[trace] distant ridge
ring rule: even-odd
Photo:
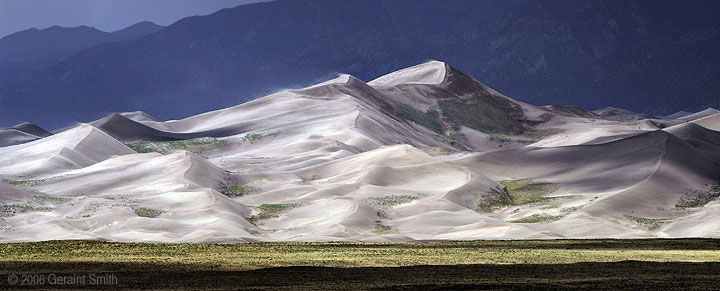
[[[54,26],[43,29],[32,28],[8,35],[0,39],[0,73],[2,77],[10,77],[13,72],[23,72],[47,68],[66,58],[86,49],[102,43],[129,40],[137,38],[160,30],[164,27],[150,22],[144,21],[113,32],[105,32],[89,26],[66,27]]]
[[[680,117],[680,119],[689,120],[693,120],[713,115],[720,113],[720,110],[719,110],[712,108],[707,108],[707,109],[691,114],[684,116]]]
[[[51,133],[40,127],[34,124],[25,122],[12,127],[6,128],[0,128],[0,147],[13,145],[20,144],[32,141],[46,137],[52,135]]]

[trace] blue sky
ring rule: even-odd
[[[91,26],[104,31],[111,31],[118,30],[141,21],[150,21],[163,25],[168,25],[180,19],[188,16],[209,14],[223,8],[233,7],[244,4],[262,1],[260,0],[0,0],[0,37],[19,31],[31,28],[43,29],[55,25],[66,27],[73,27],[83,25]]]

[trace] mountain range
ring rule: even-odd
[[[0,39],[0,66],[3,70],[3,79],[11,77],[13,73],[45,69],[81,51],[99,44],[135,39],[159,30],[164,27],[150,22],[141,22],[114,32],[104,32],[91,27],[83,26],[69,28],[56,26],[40,30],[34,28],[12,34]]]
[[[224,9],[210,15],[185,18],[165,28],[149,25],[138,34],[130,33],[117,39],[89,28],[75,28],[77,39],[66,36],[69,31],[53,28],[40,31],[26,31],[0,39],[0,53],[5,63],[19,60],[25,63],[4,71],[0,88],[0,124],[10,125],[30,120],[48,128],[63,127],[77,120],[91,121],[111,112],[143,110],[163,121],[234,105],[286,88],[300,88],[341,73],[348,73],[362,80],[371,80],[387,72],[432,59],[439,59],[454,64],[469,75],[514,98],[532,104],[564,104],[596,109],[613,106],[655,116],[666,115],[682,110],[693,112],[720,105],[720,22],[717,17],[720,7],[718,1],[697,1],[688,6],[686,1],[557,0],[553,1],[387,0],[279,0]],[[19,56],[12,47],[28,52]]]

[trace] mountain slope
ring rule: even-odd
[[[21,83],[32,78],[41,71],[49,68],[53,65],[81,51],[103,43],[135,39],[157,31],[164,27],[150,22],[141,22],[111,33],[102,31],[91,27],[83,26],[69,28],[56,26],[39,30],[34,28],[12,34],[0,39],[0,77],[3,81],[0,87],[4,87]]]
[[[58,127],[71,120],[87,121],[98,117],[95,113],[142,110],[165,120],[230,106],[285,88],[309,85],[340,71],[368,81],[390,71],[431,59],[438,59],[458,65],[465,72],[509,96],[534,104],[571,104],[593,109],[615,106],[643,113],[664,114],[680,110],[693,111],[717,105],[720,40],[717,17],[720,3],[705,0],[687,6],[684,1],[565,0],[549,2],[525,1],[479,1],[387,0],[353,1],[309,0],[298,1],[282,0],[222,10],[208,16],[186,18],[153,35],[132,41],[103,45],[78,54],[24,82],[11,84],[1,92],[2,108],[13,108],[2,115],[2,123],[21,122],[33,113],[44,112],[40,125]],[[53,104],[62,104],[62,114],[52,114],[47,97],[52,96]],[[94,102],[95,96],[104,96],[105,102]]]
[[[0,128],[0,147],[12,145],[20,144],[32,141],[49,136],[52,134],[45,130],[34,124],[30,123],[24,123],[8,128]]]

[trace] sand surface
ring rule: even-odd
[[[397,241],[504,239],[694,237],[720,237],[720,201],[720,154],[720,114],[678,119],[611,120],[575,106],[535,106],[508,98],[444,63],[435,61],[395,72],[367,83],[347,75],[303,89],[284,91],[229,108],[177,120],[159,121],[141,111],[117,114],[52,135],[13,128],[0,130],[0,189],[3,212],[0,221],[0,242],[70,239],[159,242],[343,241],[391,242]],[[454,119],[447,109],[466,111],[473,119]],[[486,120],[475,111],[478,107],[494,117]],[[490,122],[490,131],[477,121]]]

